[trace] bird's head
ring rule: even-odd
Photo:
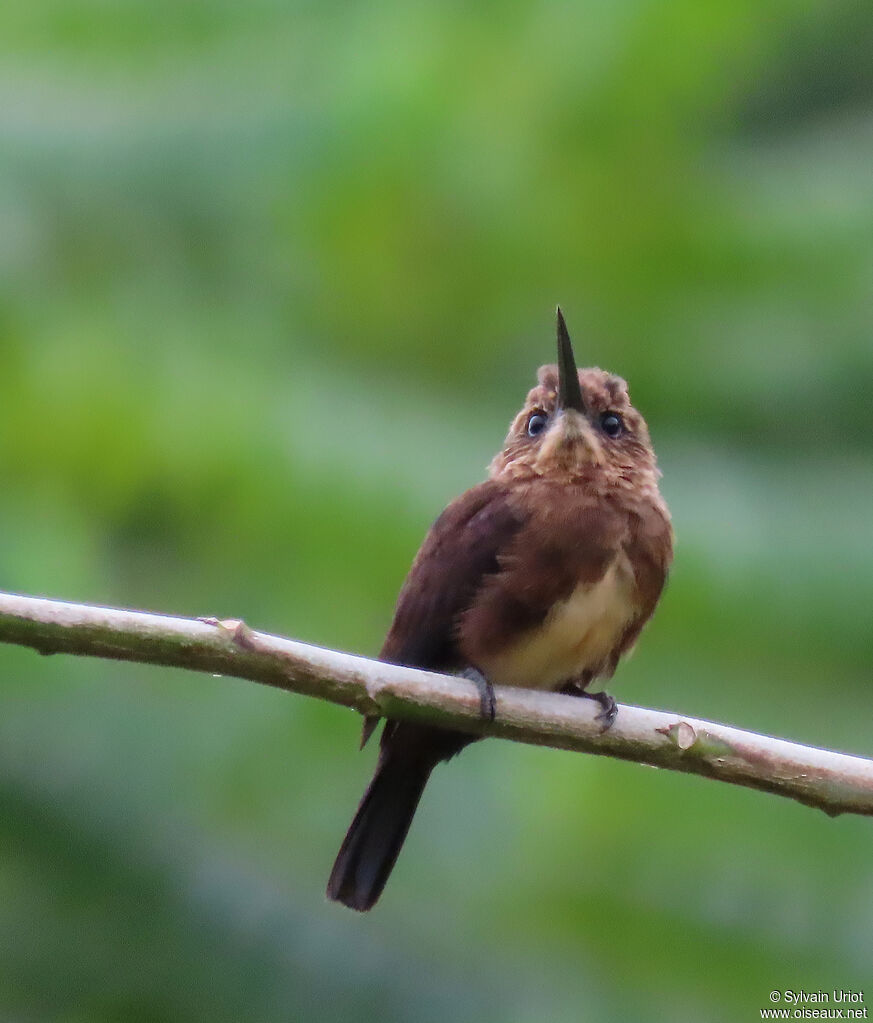
[[[602,488],[633,488],[647,483],[656,484],[659,473],[645,420],[630,402],[627,384],[623,379],[597,368],[577,370],[571,343],[560,307],[557,312],[558,363],[539,368],[537,386],[530,391],[523,407],[513,421],[503,447],[491,464],[490,477],[507,482],[541,477],[558,482],[586,482]]]

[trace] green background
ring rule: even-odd
[[[659,613],[613,684],[620,700],[702,716],[823,746],[871,754],[873,520],[873,5],[844,2],[400,3],[6,0],[0,23],[0,583],[11,591],[184,614],[245,618],[252,626],[367,655],[378,651],[400,582],[428,525],[447,501],[480,479],[540,363],[552,360],[554,303],[563,303],[580,361],[622,373],[650,424],[678,534],[676,565]],[[0,1018],[18,1021],[276,1020],[727,1021],[757,1020],[772,988],[873,990],[873,823],[860,817],[835,819],[775,797],[628,764],[490,741],[436,772],[383,903],[363,917],[323,900],[324,882],[375,755],[356,751],[359,720],[349,711],[236,680],[0,648]]]

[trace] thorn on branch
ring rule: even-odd
[[[359,750],[363,750],[377,727],[381,717],[374,715],[365,715],[363,721],[362,730],[360,739]]]

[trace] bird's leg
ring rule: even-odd
[[[617,705],[615,700],[607,691],[589,692],[585,689],[592,680],[592,676],[586,673],[578,678],[571,681],[559,691],[569,695],[591,699],[597,702],[601,708],[600,712],[596,715],[595,720],[601,723],[601,734],[609,730],[612,726],[617,715]]]
[[[476,668],[471,666],[460,672],[461,677],[468,679],[476,685],[480,698],[480,713],[482,718],[493,722],[496,716],[496,699],[493,687],[489,680]]]

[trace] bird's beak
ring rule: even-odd
[[[558,407],[564,409],[573,409],[584,415],[586,411],[579,383],[578,374],[571,342],[563,315],[560,306],[557,306],[557,337],[559,382],[558,397]]]

